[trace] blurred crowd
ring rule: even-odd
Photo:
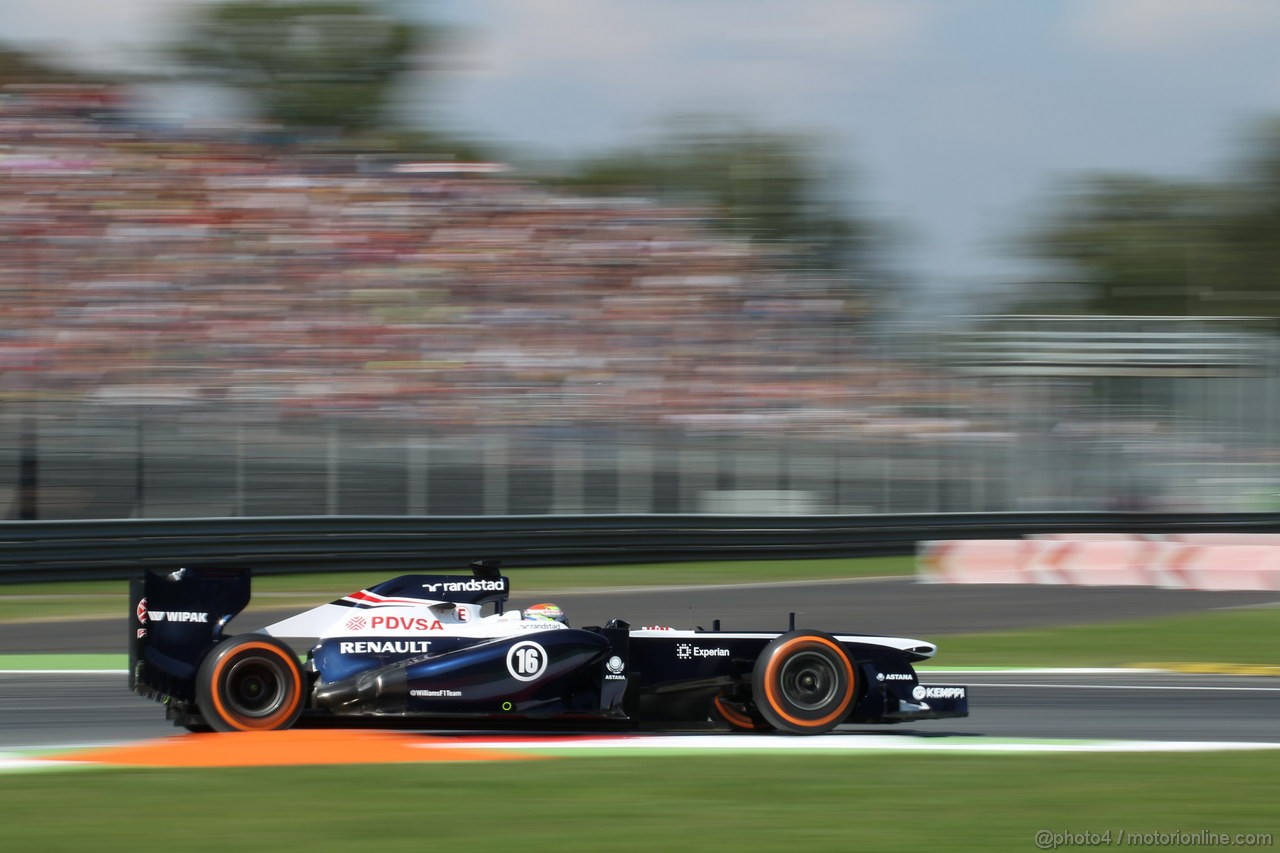
[[[621,423],[739,431],[801,426],[815,432],[954,429],[946,418],[909,420],[909,408],[951,395],[910,370],[868,357],[856,332],[865,310],[856,290],[820,275],[782,272],[774,249],[708,229],[702,213],[643,200],[572,198],[511,177],[497,165],[408,162],[251,141],[245,134],[161,131],[131,121],[110,89],[83,87],[9,87],[0,98],[0,390],[5,397],[212,408],[261,407],[283,416],[348,413],[451,426]]]
[[[968,350],[940,348],[919,359],[877,326],[861,282],[795,269],[781,246],[725,235],[703,210],[639,198],[578,197],[520,178],[500,164],[352,153],[332,144],[279,140],[249,129],[179,130],[143,123],[113,89],[76,85],[0,89],[0,417],[12,449],[28,439],[30,414],[136,424],[138,459],[160,424],[266,423],[266,431],[292,442],[303,426],[350,417],[363,428],[333,432],[466,435],[480,428],[629,441],[623,429],[710,437],[747,454],[724,462],[737,476],[758,466],[752,449],[806,437],[866,462],[852,474],[818,450],[813,468],[848,480],[814,507],[979,508],[1149,507],[1160,494],[1182,506],[1275,492],[1269,424],[1280,415],[1273,381],[1225,380],[1040,375],[969,378],[936,365]],[[1061,342],[1058,328],[979,339],[986,362],[995,343]],[[1240,347],[1200,333],[1189,338],[1236,352]],[[57,436],[42,422],[40,447],[51,453]],[[105,498],[101,512],[119,514],[119,495]],[[68,503],[65,514],[100,512]]]

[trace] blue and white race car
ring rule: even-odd
[[[691,630],[662,626],[634,627],[617,618],[602,626],[571,627],[554,605],[507,611],[510,583],[492,563],[476,562],[468,575],[403,575],[255,631],[223,638],[224,628],[250,601],[250,577],[247,569],[183,569],[168,573],[150,571],[130,584],[130,688],[166,704],[168,718],[192,730],[253,731],[284,729],[296,724],[391,723],[421,728],[463,725],[609,724],[677,727],[716,721],[735,730],[818,734],[848,723],[893,723],[968,715],[967,688],[958,685],[921,685],[912,664],[933,656],[936,646],[913,639],[814,630],[756,631]],[[293,648],[307,649],[303,661]]]

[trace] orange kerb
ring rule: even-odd
[[[287,730],[287,731],[192,734],[176,736],[129,746],[111,747],[50,756],[51,760],[148,767],[236,767],[479,761],[534,760],[545,757],[517,751],[442,746],[456,741],[449,738],[429,737],[384,732],[317,730]]]

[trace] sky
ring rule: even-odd
[[[1223,176],[1243,153],[1250,126],[1280,111],[1280,2],[1273,0],[645,0],[400,0],[399,7],[424,20],[448,23],[459,34],[440,73],[411,98],[414,114],[483,139],[570,156],[633,141],[673,114],[736,115],[758,127],[817,134],[837,169],[847,177],[844,193],[856,210],[892,224],[894,265],[932,293],[962,292],[1031,273],[1013,250],[1019,234],[1052,206],[1054,187],[1080,174],[1121,171],[1182,178]],[[0,0],[0,32],[5,40],[32,47],[54,45],[87,65],[137,65],[190,0]]]

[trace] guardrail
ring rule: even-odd
[[[1085,532],[1154,533],[1280,531],[1280,514],[1028,513],[979,514],[818,516],[562,515],[461,517],[357,516],[155,519],[0,522],[0,583],[126,578],[146,567],[168,568],[189,565],[247,565],[259,574],[376,570],[390,573],[460,568],[477,558],[500,559],[510,568],[562,565],[786,558],[831,558],[914,553],[918,542],[927,540],[1015,538],[1030,534]]]

